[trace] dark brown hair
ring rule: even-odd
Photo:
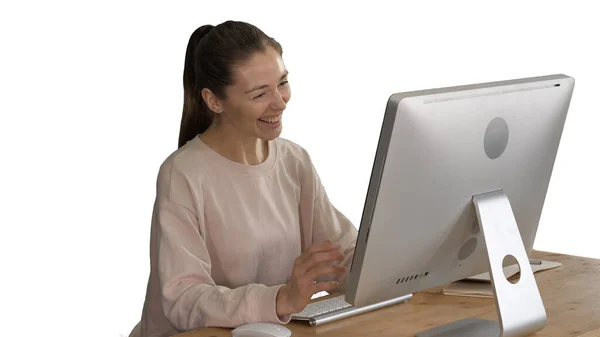
[[[250,58],[253,53],[266,50],[270,46],[282,55],[282,49],[279,43],[252,24],[235,21],[226,21],[216,26],[206,25],[197,28],[192,34],[189,40],[186,52],[183,78],[184,94],[183,110],[180,128],[178,147],[182,146],[190,140],[202,133],[211,125],[213,118],[213,112],[209,109],[201,95],[202,88],[209,88],[219,99],[225,99],[225,88],[233,83],[233,66]]]

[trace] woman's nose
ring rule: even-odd
[[[286,107],[286,101],[281,93],[277,92],[274,96],[274,98],[272,102],[272,108],[275,110],[284,110]]]

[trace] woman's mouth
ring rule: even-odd
[[[259,121],[272,124],[275,124],[279,122],[281,118],[281,114],[276,116],[270,117],[268,117],[260,118]]]
[[[278,128],[281,124],[281,114],[275,116],[259,118],[258,120],[260,126],[261,125],[268,128],[274,128],[272,129]]]

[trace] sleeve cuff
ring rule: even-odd
[[[284,285],[277,285],[279,286],[266,287],[259,290],[256,295],[257,306],[256,307],[257,312],[255,313],[256,321],[261,322],[267,323],[282,324],[288,324],[291,320],[291,315],[287,315],[283,317],[278,316],[276,312],[276,301],[277,295],[280,289]]]

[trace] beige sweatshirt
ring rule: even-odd
[[[294,260],[309,246],[329,239],[338,244],[345,255],[344,265],[350,266],[358,233],[350,221],[331,204],[308,154],[301,146],[282,138],[270,141],[267,159],[262,164],[250,166],[231,161],[214,151],[196,137],[167,158],[160,168],[157,181],[157,193],[151,225],[150,255],[151,269],[141,321],[131,333],[131,337],[162,337],[203,327],[235,327],[252,322],[289,323],[290,317],[276,316],[276,296],[279,289],[290,277]],[[346,281],[344,276],[340,280],[342,289]]]

